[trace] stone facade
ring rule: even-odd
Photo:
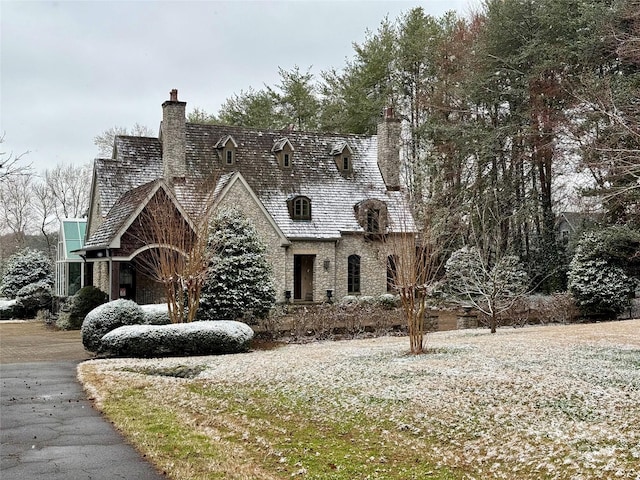
[[[202,125],[186,123],[186,102],[178,101],[177,91],[171,90],[170,99],[162,104],[162,124],[159,138],[135,137],[116,137],[113,159],[96,159],[86,251],[88,261],[95,261],[94,284],[116,299],[119,293],[119,270],[136,264],[136,256],[146,247],[136,243],[130,229],[151,197],[162,188],[176,208],[175,213],[194,220],[202,213],[202,206],[213,200],[215,208],[235,207],[252,221],[267,248],[267,259],[271,265],[278,302],[294,301],[299,303],[337,301],[347,295],[376,296],[387,292],[388,238],[400,232],[415,232],[415,226],[400,181],[400,123],[387,108],[375,136],[254,129],[221,125]],[[151,297],[152,282],[147,282],[137,271],[136,299]],[[358,261],[357,292],[349,292],[349,256]],[[291,206],[300,204],[303,198],[306,212],[302,215]],[[282,152],[289,154],[286,162]]]
[[[378,155],[377,159],[380,170],[384,180],[389,190],[399,190],[401,185],[400,174],[401,120],[395,118],[391,107],[387,107],[382,120],[378,125],[377,133],[378,145]]]
[[[162,137],[162,150],[164,162],[164,177],[170,183],[176,178],[185,177],[187,174],[185,159],[186,135],[185,113],[186,109],[186,102],[177,101],[177,90],[173,89],[170,94],[170,100],[163,103]]]

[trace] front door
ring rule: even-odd
[[[294,301],[313,301],[313,279],[315,255],[294,255]]]

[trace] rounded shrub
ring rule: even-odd
[[[51,310],[53,295],[52,289],[49,283],[45,281],[40,281],[28,285],[19,289],[16,296],[17,302],[22,306],[22,313],[25,318],[29,317],[30,318],[35,316],[39,310]]]
[[[123,326],[103,335],[100,353],[116,356],[143,357],[206,355],[238,353],[248,351],[254,332],[247,324],[235,321],[196,321],[198,322],[166,325],[151,325]]]
[[[388,293],[380,295],[377,299],[379,305],[386,309],[392,309],[400,305],[400,301],[399,296]]]
[[[99,289],[93,286],[85,286],[73,295],[66,304],[60,314],[57,326],[63,329],[80,329],[87,314],[98,306],[108,302],[108,295]]]
[[[89,351],[96,352],[100,351],[102,337],[107,333],[119,327],[126,325],[139,325],[144,323],[145,317],[142,309],[134,301],[120,299],[100,305],[89,312],[83,321],[81,329],[83,346]]]
[[[171,323],[167,304],[150,304],[146,305],[141,305],[140,307],[143,313],[144,317],[144,324],[155,325],[163,325]]]

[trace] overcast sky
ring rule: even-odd
[[[30,151],[23,159],[39,171],[64,163],[84,164],[98,156],[93,140],[96,135],[113,126],[132,127],[136,122],[157,132],[161,118],[161,103],[168,99],[171,88],[179,89],[179,99],[187,102],[187,112],[197,107],[216,114],[225,99],[252,86],[257,89],[278,83],[278,66],[288,70],[297,65],[304,71],[311,66],[314,74],[330,68],[341,69],[353,53],[352,42],[363,42],[367,28],[375,32],[386,15],[393,20],[415,6],[422,6],[428,14],[439,16],[449,9],[465,15],[476,2],[471,0],[383,1],[234,1],[167,2],[163,1],[64,1],[44,2],[0,0],[1,61],[0,84],[0,133],[6,136],[0,151],[16,154]]]

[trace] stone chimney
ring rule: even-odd
[[[377,130],[378,149],[377,160],[379,168],[388,190],[400,190],[400,166],[401,126],[401,120],[394,117],[393,107],[385,107],[382,120],[378,123]]]
[[[161,140],[163,164],[164,178],[171,183],[177,177],[186,177],[186,120],[185,116],[186,108],[186,102],[178,101],[178,92],[176,88],[170,91],[170,99],[162,104],[163,116],[161,127]]]

